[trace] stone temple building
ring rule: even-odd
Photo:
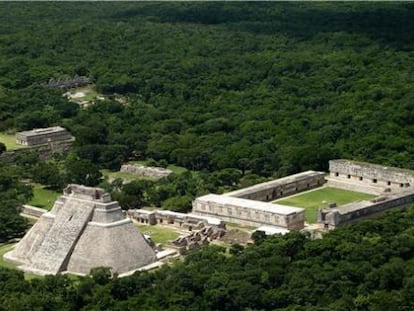
[[[156,254],[130,219],[126,218],[117,201],[112,201],[110,195],[100,188],[94,188],[77,185],[69,185],[64,191],[63,195],[55,203],[51,211],[42,215],[38,221],[27,233],[14,249],[4,255],[4,259],[19,264],[18,268],[24,271],[42,275],[66,272],[81,274],[88,274],[93,267],[110,267],[113,272],[120,274],[138,269],[156,261]]]
[[[66,129],[59,126],[54,127],[34,129],[29,131],[18,132],[16,135],[16,143],[22,145],[26,146],[30,146],[46,144],[50,142],[62,141],[67,140],[73,140],[73,137]]]
[[[214,194],[210,194],[197,198],[193,203],[193,214],[216,217],[225,221],[246,225],[257,226],[266,225],[290,229],[302,229],[304,226],[304,209],[302,208],[281,205],[268,202],[297,193],[321,186],[325,183],[324,172],[308,171],[300,173],[296,174],[227,193],[220,195]]]

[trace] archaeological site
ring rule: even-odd
[[[374,164],[340,159],[329,161],[329,173],[309,171],[289,176],[219,195],[215,194],[210,194],[199,197],[193,202],[193,214],[220,218],[225,221],[243,225],[260,226],[266,226],[275,230],[284,229],[300,229],[305,228],[304,208],[282,205],[271,202],[277,199],[296,194],[316,188],[325,186],[375,195],[372,200],[361,200],[338,206],[335,202],[326,207],[322,202],[317,216],[320,227],[327,229],[331,229],[341,225],[349,224],[364,217],[371,217],[382,213],[390,209],[405,208],[414,202],[414,188],[412,187],[414,179],[414,172],[409,170],[391,167],[386,167]]]
[[[78,274],[88,274],[93,267],[110,267],[112,272],[120,274],[139,269],[156,261],[156,254],[149,244],[130,219],[125,216],[117,202],[111,200],[110,195],[100,188],[93,188],[76,185],[69,185],[64,191],[63,195],[55,203],[51,211],[43,214],[36,223],[26,234],[13,250],[4,255],[5,259],[18,265],[19,270],[42,275],[66,272]]]

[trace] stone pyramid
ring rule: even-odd
[[[112,271],[119,274],[134,270],[156,261],[155,253],[146,240],[129,218],[126,218],[117,201],[112,201],[110,195],[102,189],[71,184],[65,189],[63,195],[55,203],[51,211],[42,215],[35,225],[31,228],[13,250],[5,254],[4,258],[17,264],[21,270],[42,275],[49,274],[55,274],[67,271],[73,273],[88,274],[93,267],[110,267]]]

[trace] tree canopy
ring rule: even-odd
[[[280,176],[307,169],[326,169],[326,160],[336,157],[345,157],[413,169],[412,154],[413,119],[411,105],[413,94],[412,54],[413,44],[409,34],[414,30],[413,7],[411,3],[249,3],[167,3],[160,5],[153,3],[81,3],[31,4],[26,7],[18,3],[3,3],[0,40],[0,130],[13,129],[21,130],[60,124],[68,128],[77,139],[77,155],[102,167],[116,168],[131,155],[168,161],[190,169],[215,171],[219,169],[234,168],[266,176],[275,175]],[[88,75],[95,80],[97,90],[105,94],[124,94],[128,104],[109,99],[83,109],[61,96],[63,91],[42,87],[50,78],[69,78],[77,75]]]

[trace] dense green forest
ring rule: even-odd
[[[18,207],[33,195],[27,180],[59,189],[72,182],[105,187],[126,208],[150,204],[185,211],[196,195],[254,183],[267,177],[282,176],[308,169],[326,170],[330,158],[347,158],[413,169],[414,135],[414,3],[336,2],[311,3],[299,2],[204,2],[167,3],[149,2],[39,2],[25,3],[1,2],[0,10],[0,132],[10,133],[35,128],[62,124],[77,138],[74,152],[44,162],[34,153],[22,154],[11,163],[0,163],[0,242],[21,236],[28,224],[18,216]],[[265,238],[257,234],[255,244],[244,248],[235,244],[229,251],[213,245],[192,253],[184,260],[150,273],[138,273],[130,277],[110,280],[106,269],[97,269],[91,277],[77,279],[61,276],[24,281],[23,273],[0,268],[0,310],[302,310],[413,310],[414,270],[413,209],[331,232],[320,240],[310,240],[308,236],[295,232],[282,237]],[[121,163],[131,159],[152,161],[162,166],[173,164],[188,168],[188,172],[157,181],[102,182],[100,169],[118,169]],[[47,88],[49,79],[68,79],[76,76],[91,76],[98,92],[108,97],[84,109],[62,96],[65,90]],[[114,94],[121,94],[127,103],[116,101]],[[0,153],[4,152],[4,145],[0,143]]]
[[[108,270],[100,268],[93,271],[92,276],[72,280],[67,276],[48,277],[25,281],[21,272],[0,268],[0,310],[9,310],[184,310],[247,310],[321,311],[370,310],[413,310],[414,272],[413,256],[414,252],[414,209],[407,212],[394,212],[379,220],[365,221],[350,227],[335,230],[325,235],[323,239],[311,240],[305,235],[295,232],[282,236],[264,238],[257,234],[255,244],[244,248],[234,244],[229,251],[217,246],[207,246],[188,255],[184,260],[152,272],[137,273],[129,277],[110,279]]]
[[[192,169],[213,171],[227,168],[246,169],[263,176],[280,176],[306,169],[326,169],[328,158],[342,157],[413,168],[411,139],[414,133],[412,104],[413,96],[413,3],[216,3],[33,3],[29,5],[2,3],[2,18],[0,22],[0,130],[20,130],[59,124],[67,127],[77,138],[79,156],[101,166],[114,167],[132,155],[166,161]],[[125,94],[128,98],[128,105],[107,101],[82,110],[62,97],[62,91],[47,90],[40,85],[52,78],[72,77],[77,74],[94,77],[99,92]]]

